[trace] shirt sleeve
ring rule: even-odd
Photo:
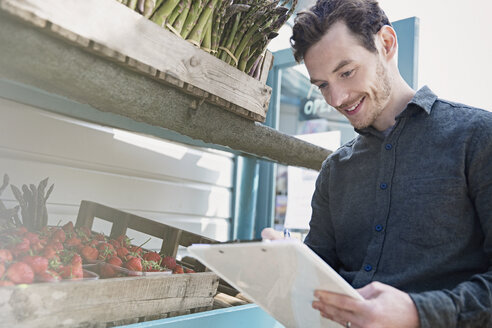
[[[330,156],[328,159],[324,161],[320,173],[317,178],[315,190],[311,201],[312,213],[309,232],[305,239],[304,243],[309,247],[335,270],[338,270],[339,264],[336,253],[336,247],[333,226],[331,220],[328,191],[329,187],[329,179],[330,173],[329,166]]]
[[[470,280],[463,282],[452,290],[432,291],[413,294],[409,294],[416,306],[419,314],[421,327],[425,328],[429,327],[435,328],[468,327],[473,328],[492,327],[492,115],[486,115],[474,129],[468,154],[466,171],[468,184],[469,194],[474,204],[477,216],[484,234],[483,248],[488,260],[488,271],[472,276]]]

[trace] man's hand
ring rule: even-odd
[[[319,310],[322,316],[337,322],[346,327],[357,328],[363,328],[367,327],[376,328],[388,327],[409,328],[418,328],[420,325],[417,311],[415,306],[409,295],[399,290],[388,285],[377,282],[373,282],[358,290],[365,300],[358,300],[344,295],[318,290],[315,292],[315,296],[320,301],[314,301],[312,305],[315,309]]]

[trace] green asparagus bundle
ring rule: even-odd
[[[270,40],[277,36],[277,32],[293,13],[297,4],[297,0],[272,0],[116,0],[143,15],[162,27],[167,28],[177,35],[252,76],[257,76],[260,71],[260,63],[268,44]]]

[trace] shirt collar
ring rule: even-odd
[[[424,86],[416,92],[414,96],[410,102],[408,103],[407,107],[408,109],[409,105],[413,104],[423,109],[428,114],[430,114],[434,103],[436,101],[437,97],[430,89],[428,86]]]
[[[404,116],[410,115],[412,111],[412,107],[415,108],[416,107],[423,109],[427,114],[430,114],[434,103],[438,97],[432,92],[428,86],[424,86],[416,92],[414,96],[403,111],[398,115],[396,117],[397,120]],[[371,126],[363,129],[354,129],[357,133],[366,135],[367,134],[372,134],[384,138],[384,133],[379,131]],[[411,105],[416,105],[412,106]]]

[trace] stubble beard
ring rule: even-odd
[[[390,96],[392,89],[389,76],[387,71],[382,64],[380,60],[378,60],[376,71],[376,82],[374,86],[370,89],[373,98],[366,96],[366,100],[372,99],[372,104],[367,104],[372,106],[366,110],[367,116],[360,121],[351,122],[355,129],[363,129],[368,127],[372,125],[377,120],[384,110],[386,104]]]

